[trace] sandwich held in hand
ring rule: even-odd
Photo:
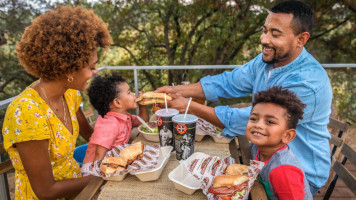
[[[141,158],[143,155],[144,145],[142,142],[138,142],[133,144],[121,150],[119,155],[123,157],[127,160],[127,164],[130,164],[138,158]]]
[[[121,157],[106,157],[102,162],[100,166],[101,171],[105,174],[111,174],[119,170],[121,170],[125,169],[127,164],[127,160],[125,158]]]
[[[171,101],[172,99],[172,97],[163,93],[157,93],[150,91],[152,92],[147,92],[145,93],[141,96],[137,98],[136,98],[135,102],[137,102],[141,105],[148,105],[158,103],[165,103],[165,94],[166,96],[167,101]]]

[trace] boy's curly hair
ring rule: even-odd
[[[303,110],[306,106],[306,105],[302,103],[300,99],[297,97],[295,93],[287,89],[282,89],[282,87],[276,86],[272,87],[267,90],[259,92],[254,95],[254,99],[252,103],[252,107],[259,103],[271,103],[276,104],[286,109],[287,111],[287,128],[290,129],[294,129],[297,127],[298,121],[299,119],[303,119]]]
[[[117,73],[113,72],[114,73],[103,75],[105,76],[96,76],[92,81],[89,88],[88,89],[88,93],[90,102],[94,108],[98,111],[98,112],[103,118],[110,110],[110,105],[112,101],[120,95],[120,90],[118,89],[118,85],[126,81],[124,78]]]
[[[87,10],[79,6],[74,8],[69,6],[58,6],[55,10],[49,11],[32,20],[32,25],[26,28],[21,40],[16,47],[17,55],[20,63],[28,73],[46,80],[55,80],[64,75],[77,71],[89,65],[89,61],[93,51],[100,47],[106,48],[111,44],[112,40],[106,24],[91,10]]]

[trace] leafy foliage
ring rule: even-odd
[[[356,97],[355,93],[356,83],[356,68],[349,68],[347,69],[337,69],[329,70],[329,75],[332,81],[333,95],[333,103],[336,110],[336,114],[343,117],[346,120],[355,124],[356,122]]]
[[[15,53],[15,44],[19,41],[24,30],[30,23],[32,19],[40,14],[41,10],[45,10],[51,8],[46,3],[46,1],[40,0],[32,1],[30,4],[26,1],[7,0],[3,1],[0,1],[0,32],[2,36],[0,39],[0,99],[5,99],[18,94],[28,85],[36,79],[27,73],[21,66],[18,65],[17,57]]]
[[[202,76],[219,74],[223,70],[195,70],[189,69],[189,65],[218,65],[241,64],[247,62],[261,52],[261,47],[259,39],[261,28],[270,8],[278,1],[272,0],[268,1],[258,0],[245,1],[239,0],[193,0],[189,1],[177,0],[138,0],[115,1],[100,0],[90,4],[85,0],[65,0],[60,4],[80,5],[84,7],[93,9],[109,26],[114,42],[111,49],[105,53],[99,50],[99,65],[104,66],[128,66],[187,65],[186,70],[140,70],[138,75],[139,81],[139,89],[151,90],[163,85],[178,84],[184,81],[197,82]],[[352,0],[337,1],[333,0],[304,0],[313,8],[315,15],[315,24],[312,36],[306,46],[307,50],[321,63],[356,63],[355,51],[356,45],[355,29],[356,15],[356,3]],[[0,8],[0,32],[5,33],[6,45],[0,46],[0,99],[16,95],[27,85],[35,79],[28,75],[18,65],[14,50],[14,46],[30,20],[53,5],[47,5],[41,0],[36,0],[25,3],[21,1],[4,0]],[[355,84],[355,69],[331,69],[327,71],[331,79],[334,95],[333,103],[339,114],[350,121],[355,122],[355,116],[356,96],[354,88]],[[251,97],[247,97],[242,99],[222,100],[220,104],[229,104],[244,101],[250,101]],[[133,85],[133,71],[122,71],[122,75],[128,78],[129,84]]]

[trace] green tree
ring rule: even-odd
[[[149,65],[215,65],[242,64],[248,61],[260,53],[261,49],[259,38],[261,28],[270,8],[279,1],[245,0],[194,0],[190,1],[168,0],[143,0],[109,1],[105,0],[89,3],[85,0],[65,0],[60,4],[80,5],[94,10],[109,26],[114,43],[108,53],[99,55],[99,65]],[[306,47],[316,59],[322,63],[356,63],[355,51],[356,45],[355,33],[356,9],[355,1],[349,0],[338,1],[334,0],[305,0],[312,8],[315,14],[315,24],[312,36]],[[26,74],[22,68],[18,66],[14,46],[19,39],[24,29],[34,17],[48,8],[44,1],[31,1],[31,4],[15,0],[0,1],[0,44],[6,42],[0,49],[0,99],[16,95],[35,79]],[[154,89],[160,86],[174,83],[178,84],[183,80],[195,82],[205,75],[213,75],[221,72],[221,70],[189,70],[189,66],[184,70],[140,70],[139,76],[140,84],[140,89]],[[343,113],[349,107],[356,106],[355,91],[353,90],[355,77],[355,70],[346,69],[342,70],[328,70],[334,90],[334,104],[339,112],[343,114],[349,120],[356,119],[354,112]],[[125,77],[132,78],[132,72],[122,72]]]
[[[253,9],[253,5],[258,5],[261,7],[266,7],[266,1],[194,1],[185,4],[180,1],[138,1],[130,0],[123,2],[106,2],[93,7],[94,9],[109,25],[114,42],[113,46],[118,47],[124,51],[121,64],[128,65],[199,65],[204,64],[215,65],[236,64],[247,60],[251,57],[250,54],[256,55],[258,45],[245,51],[244,46],[247,41],[256,41],[256,35],[260,30],[265,18],[267,14],[267,10],[263,9]],[[189,81],[193,82],[197,80],[208,73],[217,73],[221,71],[216,70],[209,72],[198,72],[190,73],[186,70],[179,71],[175,70],[168,70],[168,79],[161,80],[162,72],[156,71],[143,71],[142,76],[153,89],[163,84],[180,83],[185,77],[181,75],[189,76]]]
[[[27,73],[18,63],[15,48],[16,43],[20,40],[25,28],[29,25],[32,19],[40,14],[44,10],[50,8],[44,0],[37,0],[29,2],[27,1],[9,0],[0,1],[0,50],[0,99],[4,99],[18,94],[28,85],[36,79]]]

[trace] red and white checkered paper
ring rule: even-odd
[[[100,165],[102,161],[103,160],[99,160],[92,162],[83,164],[81,171],[83,176],[94,175],[94,176],[105,177],[107,178],[112,176],[119,175],[123,175],[127,173],[134,172],[142,171],[155,168],[158,162],[159,153],[160,147],[159,145],[146,145],[145,144],[142,158],[138,159],[137,159],[127,167],[127,169],[117,171],[112,174],[109,174],[105,175],[100,169]],[[121,150],[130,145],[128,144],[123,144],[117,146],[111,150],[107,152],[104,158],[109,157],[120,157],[119,155]]]
[[[201,181],[202,185],[203,193],[207,196],[209,200],[219,200],[220,198],[215,195],[208,192],[209,187],[211,186],[215,177],[219,175],[224,174],[226,169],[230,164],[234,164],[235,162],[234,158],[230,157],[223,159],[216,156],[199,159],[194,159],[189,166],[189,170],[192,175]],[[248,171],[249,181],[247,190],[245,194],[237,199],[245,200],[248,199],[248,195],[259,173],[263,167],[265,163],[255,160],[250,160],[250,166],[248,166]]]

